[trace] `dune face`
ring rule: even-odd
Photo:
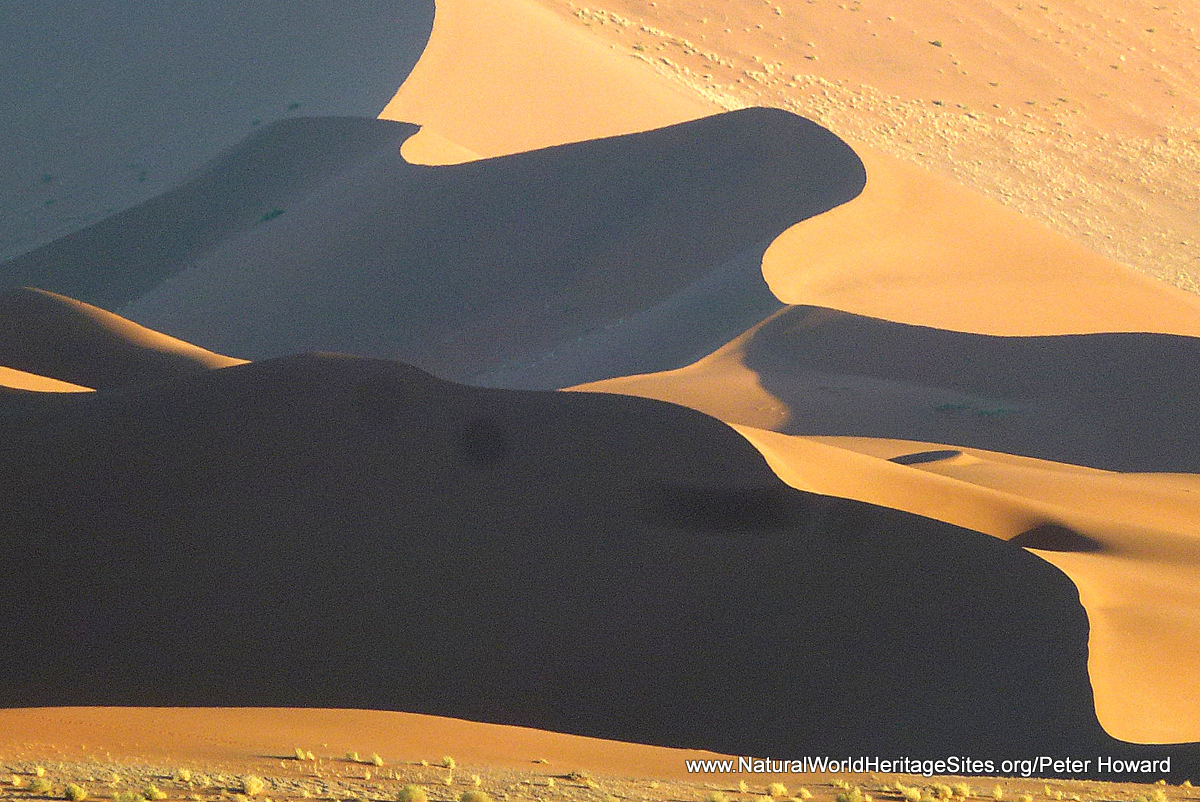
[[[564,0],[538,0],[565,20],[627,58],[649,60],[664,78],[728,108],[763,106],[784,108],[814,119],[849,140],[950,178],[1113,259],[1195,293],[1200,288],[1195,259],[1197,236],[1195,209],[1200,202],[1200,80],[1195,57],[1200,45],[1195,4],[1062,2],[1026,3],[968,0],[899,5],[885,0],[762,2],[755,0],[610,0],[585,4]]]
[[[1078,587],[1090,621],[1090,666],[1099,719],[1109,733],[1128,740],[1160,743],[1195,739],[1198,708],[1190,677],[1200,666],[1195,644],[1200,605],[1192,589],[1200,579],[1196,568],[1197,444],[1192,411],[1200,405],[1195,366],[1200,360],[1200,339],[1160,334],[1117,333],[1027,337],[996,337],[909,326],[822,309],[789,306],[705,359],[679,370],[592,383],[582,388],[634,394],[685,404],[736,424],[786,482],[801,489],[861,500],[936,518],[1026,546],[1066,572]]]
[[[19,289],[0,294],[0,365],[53,377],[63,383],[74,382],[92,388],[107,388],[130,384],[139,384],[188,372],[224,367],[245,361],[213,353],[140,326],[102,309],[57,294],[31,289]]]
[[[809,307],[788,307],[706,359],[672,373],[616,379],[587,387],[631,392],[686,404],[731,422],[793,434],[870,437],[955,444],[1113,470],[1197,472],[1197,431],[1189,411],[1200,405],[1200,387],[1190,366],[1200,364],[1200,339],[1167,335],[1123,333],[1032,337],[994,337],[904,325]]]
[[[238,147],[211,160],[185,183],[148,201],[0,265],[0,287],[38,286],[112,310],[147,292],[206,253],[277,218],[345,172],[379,151],[393,152],[415,130],[412,126],[376,124],[357,118],[325,118],[316,123],[307,119],[284,120],[244,138]]]
[[[723,424],[681,407],[612,395],[503,392],[448,384],[400,364],[308,355],[187,375],[137,392],[103,393],[65,408],[4,418],[0,470],[14,484],[2,502],[12,578],[0,588],[6,632],[35,633],[38,649],[5,651],[0,659],[4,704],[269,705],[400,709],[745,754],[902,747],[906,753],[940,755],[950,746],[970,750],[1129,749],[1106,738],[1094,718],[1087,676],[1084,615],[1067,578],[1027,552],[979,534],[883,508],[795,491],[780,482],[750,445]]]
[[[693,93],[657,79],[650,67],[615,55],[607,46],[530,0],[440,0],[428,48],[379,117],[419,124],[423,129],[403,146],[406,159],[417,164],[447,164],[516,153],[565,143],[640,132],[711,115],[721,109]]]
[[[257,137],[212,166],[197,184],[5,265],[10,279],[107,301],[134,320],[218,351],[252,359],[322,349],[403,359],[447,378],[473,379],[510,386],[549,387],[688,364],[777,308],[758,271],[762,250],[784,228],[852,198],[863,186],[862,164],[844,143],[806,120],[780,111],[748,110],[652,131],[449,167],[409,166],[395,151],[412,127],[384,121],[292,121]],[[213,199],[205,187],[243,187],[243,171],[274,176],[277,187],[241,197],[242,217],[233,220],[228,197]],[[297,165],[300,176],[284,184],[271,159]],[[364,148],[352,162],[340,141],[350,133]],[[179,235],[162,240],[156,232],[165,214]],[[269,221],[252,218],[264,206],[284,211]],[[315,180],[313,164],[334,163]]]
[[[1,104],[7,110],[0,123],[0,139],[7,144],[0,165],[0,207],[6,211],[0,229],[0,259],[6,259],[159,194],[259,127],[297,114],[375,116],[412,68],[428,39],[434,12],[433,0],[356,0],[336,5],[308,0],[285,4],[217,0],[201,5],[171,0],[135,8],[119,0],[53,3],[18,0],[6,3],[0,41]]]
[[[996,44],[1040,25],[988,0],[888,11],[868,0],[826,7],[677,0],[582,9],[558,0],[449,0],[410,2],[339,6],[206,8],[16,8],[5,32],[11,139],[0,246],[0,328],[0,530],[10,565],[0,589],[0,629],[24,647],[0,650],[0,705],[280,706],[404,710],[649,743],[757,755],[1171,755],[1178,778],[1200,766],[1200,652],[1199,445],[1200,299],[1109,261],[1131,253],[1183,287],[1195,196],[1190,95],[1172,102],[1189,73],[1184,31],[1162,56],[1172,75],[1137,75],[1147,102],[1075,97],[1118,85],[1050,70],[1101,56],[1061,53],[1026,72]],[[893,156],[915,155],[973,185],[1078,237],[1114,237],[1102,255]],[[790,110],[736,107],[749,101],[826,111],[880,149],[855,145]],[[1039,7],[1066,44],[1103,11]],[[845,69],[853,83],[827,80],[794,59]],[[1131,45],[1103,33],[1090,43],[1106,56]],[[993,102],[994,115],[924,94]],[[951,21],[984,37],[921,33]],[[850,59],[857,36],[883,43]],[[254,74],[259,47],[274,71]]]

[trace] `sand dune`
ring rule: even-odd
[[[760,280],[762,250],[789,225],[850,199],[863,187],[861,163],[844,143],[803,119],[780,111],[748,110],[634,135],[605,139],[450,167],[410,166],[395,152],[412,127],[387,121],[297,120],[268,129],[213,165],[198,183],[7,264],[9,279],[108,303],[140,323],[220,352],[253,359],[321,349],[402,359],[449,378],[484,380],[516,386],[558,387],[583,381],[688,364],[779,307]],[[274,186],[246,193],[243,172],[272,179]],[[272,220],[254,220],[264,206],[284,211]],[[158,234],[164,215],[173,220],[170,237]],[[356,154],[342,144],[347,137],[363,144]]]
[[[743,438],[715,420],[678,407],[618,396],[487,390],[447,384],[400,364],[308,355],[186,375],[136,392],[101,393],[62,409],[5,417],[0,470],[13,483],[2,513],[22,540],[0,594],[8,631],[38,633],[38,648],[0,654],[5,704],[268,705],[399,709],[736,753],[903,748],[905,752],[1128,749],[1108,739],[1095,721],[1087,676],[1084,615],[1069,580],[1041,560],[990,537],[904,513],[788,489]]]
[[[701,361],[673,372],[620,378],[583,387],[655,397],[697,408],[729,422],[792,434],[876,437],[952,444],[1120,471],[1198,472],[1198,435],[1191,411],[1200,406],[1200,385],[1189,365],[1200,364],[1200,339],[1170,335],[1123,333],[1029,337],[995,337],[899,324],[811,307],[788,307]]]
[[[356,118],[324,118],[315,123],[307,119],[286,120],[268,126],[245,138],[238,146],[214,158],[178,187],[0,266],[0,287],[36,286],[113,310],[146,292],[229,240],[245,237],[321,189],[340,174],[358,167],[364,160],[381,151],[393,152],[414,129],[410,126],[378,124]]]
[[[126,708],[75,707],[0,710],[0,750],[12,761],[33,745],[84,746],[81,756],[108,753],[117,758],[179,762],[191,766],[200,761],[212,761],[226,768],[251,764],[243,771],[263,770],[254,764],[266,757],[291,757],[298,745],[339,758],[351,751],[382,754],[389,765],[427,760],[439,765],[443,755],[452,755],[461,766],[486,766],[490,769],[537,769],[553,777],[577,771],[621,777],[688,779],[684,760],[717,758],[716,753],[640,745],[522,728],[400,712],[357,710],[266,708]]]
[[[188,159],[229,144],[236,126],[219,111],[193,142],[137,131],[170,159],[150,198],[111,183],[134,115],[72,175],[104,179],[60,210],[133,207],[0,265],[0,287],[42,286],[0,295],[0,383],[9,388],[0,422],[0,513],[12,577],[0,586],[5,631],[37,634],[37,648],[0,651],[0,705],[246,705],[399,709],[734,753],[1173,754],[1180,774],[1200,759],[1196,743],[1154,748],[1116,742],[1200,740],[1191,678],[1200,672],[1197,519],[1200,300],[1151,281],[965,191],[780,110],[751,109],[708,117],[715,96],[689,94],[531,0],[445,0],[422,59],[378,119],[319,117],[271,122],[184,180]],[[395,49],[347,99],[351,113],[424,44],[430,6],[416,1],[401,9],[407,28],[378,27],[363,53],[395,34]],[[54,213],[27,214],[13,249],[80,223]],[[506,388],[604,390],[604,394],[524,392],[449,384],[447,378]],[[286,728],[289,714],[243,713],[242,723]],[[305,350],[338,350],[417,364],[328,355],[287,356]],[[315,58],[335,52],[353,26],[338,29]],[[54,292],[113,309],[169,337]],[[372,716],[329,713],[337,727]]]
[[[869,174],[866,190],[852,203],[796,225],[774,241],[763,259],[763,273],[775,295],[787,303],[827,307],[901,322],[983,334],[1016,335],[1137,331],[1200,335],[1200,296],[1170,286],[1109,260],[984,197],[872,149],[856,146]]]
[[[1164,743],[1197,739],[1198,705],[1191,680],[1200,666],[1194,645],[1200,635],[1200,598],[1194,590],[1200,582],[1200,476],[1116,473],[972,449],[947,449],[936,444],[866,438],[792,436],[746,427],[737,427],[768,459],[778,475],[794,487],[901,509],[981,531],[1030,548],[1070,576],[1078,588],[1090,621],[1089,664],[1098,718],[1110,734],[1130,741]]]
[[[428,48],[379,117],[420,124],[423,129],[403,146],[405,158],[412,163],[445,164],[515,153],[572,142],[645,131],[712,115],[721,109],[687,90],[658,79],[649,65],[618,56],[594,38],[530,0],[440,0]]]
[[[404,80],[427,42],[434,15],[433,0],[407,0],[399,3],[356,0],[335,6],[310,0],[282,5],[215,0],[202,6],[174,0],[134,8],[118,0],[68,1],[49,5],[31,0],[17,0],[5,4],[5,24],[0,32],[0,102],[7,111],[0,122],[0,139],[6,143],[0,166],[0,260],[11,257],[160,194],[260,126],[298,115],[347,115],[374,117]]]
[[[817,121],[846,138],[946,176],[1113,259],[1194,292],[1200,291],[1195,254],[1200,237],[1195,211],[1200,204],[1200,76],[1195,59],[1200,42],[1195,4],[1054,2],[1015,3],[1004,0],[958,0],[900,5],[885,0],[762,2],[755,0],[606,0],[584,4],[568,0],[538,0],[625,57],[647,58],[665,78],[729,108],[760,106],[784,108]]]
[[[786,481],[796,488],[866,501],[937,518],[1035,548],[1077,583],[1091,623],[1090,665],[1100,720],[1112,735],[1135,741],[1164,742],[1198,739],[1196,701],[1189,678],[1200,670],[1200,653],[1195,648],[1200,601],[1191,590],[1200,579],[1200,518],[1196,428],[1192,411],[1200,407],[1200,386],[1190,365],[1200,364],[1200,340],[1170,335],[1123,333],[1029,337],[994,337],[903,325],[822,309],[790,306],[703,360],[676,371],[596,382],[582,388],[636,394],[685,404],[736,424]]]
[[[85,392],[93,389],[28,372],[0,366],[0,388],[11,390],[16,390],[40,392]]]
[[[54,377],[44,389],[80,389],[69,383],[82,384],[92,389],[142,383],[191,371],[224,367],[245,361],[223,356],[145,328],[104,310],[57,294],[31,289],[22,289],[0,294],[0,363],[12,376],[14,368]]]

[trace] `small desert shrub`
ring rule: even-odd
[[[796,798],[803,800],[809,800],[813,799],[813,794],[806,788],[802,787],[797,790],[796,794]]]
[[[419,786],[410,784],[401,788],[397,795],[397,802],[428,802],[428,798],[424,789]]]
[[[114,802],[144,802],[145,798],[141,795],[131,791],[121,791],[113,797]]]
[[[174,780],[189,784],[192,780],[192,772],[186,768],[180,768],[175,774]]]
[[[848,790],[851,788],[850,784],[846,781],[842,779],[838,778],[832,782],[832,786],[837,789]]]
[[[905,786],[900,787],[900,793],[905,802],[920,802],[922,796],[922,792],[920,788]]]
[[[712,791],[706,795],[705,802],[728,802],[728,797],[723,793],[719,791]]]
[[[65,798],[73,802],[82,802],[87,799],[88,795],[87,790],[79,784],[71,783],[66,786],[65,791]]]
[[[39,765],[35,767],[34,772],[37,777],[44,777],[46,773],[46,769]]]
[[[995,802],[1002,802],[1005,793],[1004,788],[998,784],[993,787],[991,794],[992,797]]]
[[[788,789],[781,783],[775,782],[777,783],[772,783],[767,786],[767,795],[773,798],[780,798],[788,796]]]
[[[492,802],[491,797],[483,791],[475,790],[469,790],[462,793],[462,794],[459,798],[459,802]]]
[[[748,793],[749,788],[745,780],[739,780],[738,785],[739,793],[744,794]]]
[[[934,784],[932,787],[933,794],[937,799],[946,800],[951,799],[954,794],[953,790],[949,785],[943,784]]]
[[[839,793],[836,797],[836,802],[871,802],[871,797],[863,793],[860,787],[856,786],[850,790]]]
[[[964,799],[970,798],[972,795],[972,791],[969,785],[965,782],[953,783],[951,787],[954,796],[960,797]]]
[[[360,762],[360,758],[357,751],[347,751],[345,758],[347,761],[356,763]]]
[[[1033,796],[1027,793],[1026,794],[1022,794],[1017,797],[1017,802],[1033,802]]]
[[[51,789],[51,785],[49,781],[45,779],[41,774],[30,781],[29,789],[32,794],[42,795],[50,793]]]
[[[242,792],[249,797],[254,797],[264,792],[266,786],[263,779],[253,775],[247,775],[241,780]]]
[[[450,770],[454,770],[456,768],[457,764],[454,758],[448,755],[444,755],[442,758],[442,766]]]
[[[1160,789],[1154,789],[1149,795],[1150,802],[1168,802],[1168,797],[1164,790]]]
[[[148,784],[142,792],[141,796],[146,800],[156,801],[166,799],[167,795],[153,784]]]
[[[380,767],[384,765],[384,761],[381,756],[377,753],[372,753],[367,761],[376,767]]]

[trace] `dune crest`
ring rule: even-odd
[[[93,392],[94,388],[85,387],[56,379],[0,365],[0,388],[15,390],[55,393],[62,392],[70,393],[79,392]]]
[[[688,405],[731,423],[757,447],[780,478],[796,488],[905,510],[1027,545],[1073,579],[1088,613],[1091,631],[1089,664],[1098,718],[1109,733],[1130,741],[1165,743],[1200,739],[1200,706],[1186,677],[1200,672],[1200,599],[1191,589],[1200,585],[1200,484],[1195,425],[1189,413],[1200,400],[1196,374],[1179,366],[1200,364],[1200,339],[1161,334],[1113,333],[1043,337],[997,337],[902,325],[826,309],[787,307],[694,364],[672,371],[606,380],[574,388],[641,395]]]
[[[142,326],[105,310],[55,293],[29,288],[0,293],[0,365],[52,377],[62,385],[58,390],[114,387],[164,378],[191,371],[218,368],[241,364],[246,361],[215,353]]]
[[[827,307],[880,319],[957,331],[999,335],[1031,335],[1110,332],[1157,332],[1200,336],[1200,296],[1166,284],[1110,260],[997,203],[927,171],[858,144],[854,147],[866,165],[868,180],[863,193],[853,201],[826,214],[800,222],[776,239],[763,257],[763,273],[772,290],[784,303]]]
[[[438,0],[430,42],[408,78],[378,116],[382,119],[418,123],[423,127],[405,146],[403,155],[413,163],[448,164],[464,162],[469,156],[492,157],[572,142],[639,132],[700,118],[722,111],[719,107],[659,78],[648,65],[615,51],[531,0]]]

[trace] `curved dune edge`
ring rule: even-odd
[[[1120,473],[952,444],[863,437],[819,437],[782,434],[797,412],[763,385],[764,377],[746,362],[747,348],[765,321],[710,355],[682,369],[595,382],[569,389],[632,394],[683,404],[728,422],[758,448],[781,479],[798,489],[868,502],[934,518],[1007,540],[1040,527],[1062,527],[1100,545],[1091,553],[1038,550],[1034,552],[1065,572],[1078,588],[1091,625],[1089,665],[1097,717],[1109,735],[1132,742],[1167,743],[1200,740],[1200,703],[1190,679],[1200,673],[1200,588],[1200,479],[1197,475]],[[922,459],[909,466],[892,460],[939,451],[957,452],[951,459]],[[837,397],[822,399],[819,390],[807,397],[814,403],[838,404]],[[820,324],[822,312],[809,319]]]
[[[260,708],[149,708],[65,707],[0,710],[0,751],[10,757],[33,745],[58,745],[81,756],[109,753],[115,757],[184,761],[193,760],[239,762],[262,756],[289,757],[297,746],[340,757],[349,751],[376,752],[389,762],[429,760],[437,764],[448,753],[462,766],[483,765],[531,770],[539,759],[549,761],[545,768],[558,775],[580,770],[614,776],[695,779],[686,773],[684,760],[718,758],[717,753],[650,746],[413,713],[341,709]]]
[[[413,164],[454,164],[480,157],[499,156],[571,142],[644,131],[713,114],[723,110],[658,77],[649,66],[610,49],[593,36],[563,21],[552,11],[524,0],[438,0],[432,34],[421,59],[378,118],[418,123],[423,128],[405,143],[401,154]]]
[[[7,367],[0,366],[0,388],[39,392],[62,393],[93,392],[95,389],[48,377]]]
[[[101,308],[53,292],[23,287],[0,294],[0,364],[11,370],[45,377],[59,385],[43,384],[46,389],[77,391],[93,387],[105,387],[176,374],[188,370],[212,369],[244,364],[246,360],[225,356],[148,328]]]
[[[881,456],[890,452],[915,453],[948,447],[936,444],[837,437],[799,437],[737,425],[733,426],[761,451],[780,478],[796,488],[893,507],[1008,539],[1050,523],[1099,544],[1099,552],[1034,550],[1039,556],[1061,569],[1076,585],[1089,619],[1089,669],[1099,722],[1115,738],[1138,743],[1174,743],[1200,740],[1200,702],[1193,689],[1200,669],[1200,530],[1200,475],[1122,474],[972,449],[959,449],[968,459],[929,461],[906,467]]]
[[[822,215],[799,222],[775,240],[764,256],[763,273],[773,292],[784,303],[826,307],[886,320],[980,334],[1023,335],[1136,331],[1200,336],[1200,296],[1175,288],[1103,257],[1000,204],[910,164],[861,145],[851,143],[867,167],[867,187],[857,199]]]

